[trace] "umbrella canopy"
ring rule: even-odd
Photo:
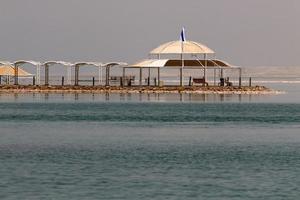
[[[1,66],[0,67],[0,75],[5,76],[14,76],[15,74],[15,70],[13,66],[9,65],[3,65]],[[31,76],[33,75],[29,73],[19,67],[18,70],[18,76]]]
[[[202,44],[192,41],[173,41],[163,44],[156,48],[151,51],[150,54],[214,54],[215,52],[206,46]]]

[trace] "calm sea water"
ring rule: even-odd
[[[300,123],[299,84],[291,84],[271,84],[274,88],[288,91],[283,95],[153,95],[47,94],[0,94],[0,199],[273,199],[300,199]]]

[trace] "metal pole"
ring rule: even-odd
[[[105,86],[108,86],[108,66],[106,66],[105,69]]]
[[[122,80],[123,78],[122,82],[123,81],[122,85],[125,85],[126,82],[125,77],[125,72],[126,74],[125,69],[127,68],[123,67],[123,71],[122,78],[123,76]]]
[[[239,87],[243,86],[242,85],[242,80],[241,82],[242,77],[241,79],[242,70],[243,69],[239,68]]]
[[[107,84],[109,87],[110,83],[109,84],[110,77],[110,66],[108,66],[107,69]]]
[[[79,65],[75,65],[75,86],[78,86],[79,84]]]
[[[158,68],[158,86],[160,86],[160,68],[158,66],[157,70]]]
[[[180,86],[183,86],[183,69],[184,65],[183,50],[183,41],[181,41],[181,61],[180,76]]]
[[[40,64],[37,64],[36,67],[36,81],[39,86],[40,83]]]
[[[216,69],[214,67],[214,87],[216,84]]]
[[[151,71],[149,66],[148,71],[148,86],[150,86],[150,83]]]
[[[48,64],[45,64],[45,85],[48,86],[49,84],[49,68]]]
[[[19,65],[15,64],[14,73],[15,79],[15,83],[13,84],[18,85],[18,66]]]
[[[249,87],[253,86],[252,85],[252,79],[253,78],[249,77]]]
[[[139,85],[142,86],[142,67],[140,67],[140,76]]]
[[[207,54],[204,54],[205,65],[204,68],[204,80],[206,83],[206,74],[207,60]],[[207,85],[205,84],[204,84],[205,86]]]
[[[223,69],[221,67],[221,78],[223,78]]]
[[[98,85],[101,85],[102,77],[102,69],[99,65],[98,67]]]
[[[71,66],[67,66],[67,84],[70,85],[71,85],[71,77],[72,75],[71,72],[72,74],[71,70],[72,72]]]

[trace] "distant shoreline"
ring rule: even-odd
[[[2,85],[0,88],[0,93],[149,93],[147,94],[153,93],[166,94],[170,93],[187,94],[279,94],[283,93],[283,92],[270,89],[264,86],[254,86],[250,87],[248,86],[244,86],[240,87],[236,86],[223,87],[219,86],[209,86],[205,87],[201,86],[188,86],[184,87],[174,86],[165,86],[161,87],[149,86],[141,86],[122,87],[114,86],[38,86],[6,85]]]

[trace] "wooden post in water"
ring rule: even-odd
[[[249,87],[252,87],[252,78],[250,76],[249,81]]]
[[[154,81],[154,85],[157,86],[157,80],[155,76]]]
[[[35,85],[36,79],[34,75],[33,78],[33,85]]]
[[[92,85],[95,86],[95,77],[93,77],[92,80]]]
[[[0,74],[0,84],[1,86],[2,77]]]
[[[61,85],[64,86],[64,76],[62,76],[62,78]]]

